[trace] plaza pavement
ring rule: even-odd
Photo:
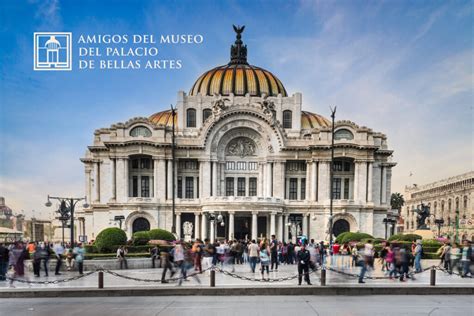
[[[2,299],[0,306],[0,315],[30,316],[73,315],[88,316],[107,315],[122,316],[126,315],[141,316],[157,315],[164,316],[178,315],[183,316],[244,315],[249,316],[264,315],[278,316],[301,315],[336,316],[343,315],[364,316],[368,315],[375,316],[423,315],[440,316],[464,316],[473,315],[474,306],[472,296],[462,295],[451,296],[447,295],[422,296],[392,295],[376,295],[368,297],[340,296],[319,296],[300,295],[296,296],[225,296],[145,297],[83,297],[46,299],[42,298],[30,298]]]

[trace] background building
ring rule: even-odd
[[[84,157],[86,194],[91,207],[77,212],[85,221],[85,233],[90,241],[104,228],[118,224],[115,216],[124,216],[123,228],[130,237],[135,232],[159,227],[172,230],[172,186],[174,176],[176,200],[176,232],[183,238],[259,238],[276,234],[279,240],[288,240],[302,234],[319,240],[328,239],[329,223],[331,136],[331,123],[320,115],[303,110],[303,99],[300,93],[288,94],[282,82],[271,72],[247,63],[247,48],[241,40],[241,30],[237,30],[237,39],[231,47],[230,63],[207,71],[198,77],[188,94],[182,91],[178,92],[174,122],[176,129],[176,172],[172,172],[172,134],[173,116],[171,110],[158,112],[148,117],[135,118],[95,131],[93,144],[89,146]],[[349,121],[339,121],[335,124],[334,205],[333,230],[335,235],[345,231],[366,232],[379,237],[384,237],[384,220],[390,201],[392,167],[396,165],[390,159],[392,152],[388,147],[385,135]],[[209,221],[210,215],[222,215],[223,223],[215,226]]]
[[[474,206],[472,202],[474,191],[474,170],[473,171],[463,174],[420,186],[416,185],[405,187],[405,193],[406,200],[403,214],[405,226],[405,231],[410,232],[416,230],[416,213],[412,212],[422,203],[430,207],[431,218],[427,221],[432,231],[437,235],[438,229],[434,221],[436,219],[443,219],[444,223],[440,229],[441,235],[451,237],[456,234],[456,219],[458,210],[459,227],[458,230],[459,238],[474,240]]]

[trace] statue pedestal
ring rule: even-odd
[[[433,239],[435,238],[435,234],[430,230],[428,229],[418,229],[414,231],[414,235],[415,234],[422,236],[422,239]]]

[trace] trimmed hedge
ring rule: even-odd
[[[86,254],[85,257],[86,260],[92,260],[111,259],[116,259],[116,253],[102,253],[98,254]],[[139,258],[150,257],[150,254],[148,253],[130,253],[125,257],[130,258]]]
[[[150,240],[158,240],[175,241],[176,239],[174,235],[170,232],[163,229],[153,229],[147,232],[150,238]]]
[[[150,236],[148,231],[138,231],[133,234],[133,245],[138,246],[143,245],[147,245],[150,239]]]
[[[394,235],[393,235],[387,240],[392,241],[407,241],[411,242],[422,239],[422,236],[415,234],[396,234]]]
[[[115,227],[110,227],[103,230],[98,234],[96,239],[94,245],[100,253],[101,252],[109,251],[111,252],[116,250],[115,245],[125,245],[127,242],[127,238],[126,234],[122,229]]]
[[[345,243],[353,241],[370,240],[375,240],[373,236],[370,235],[365,233],[360,233],[346,232],[341,234],[336,238],[336,242],[344,244]]]

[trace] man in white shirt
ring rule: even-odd
[[[62,257],[65,251],[65,250],[61,243],[56,243],[53,248],[57,261],[55,271],[55,275],[60,275],[60,273],[59,273],[62,263]]]

